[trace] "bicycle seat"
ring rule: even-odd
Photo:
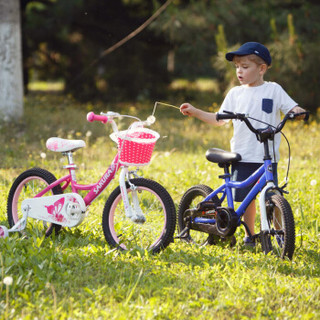
[[[241,155],[237,153],[227,151],[220,149],[214,148],[212,148],[207,150],[206,155],[207,160],[214,163],[218,163],[220,165],[229,165],[233,163],[241,160]]]
[[[50,150],[56,152],[72,152],[78,149],[86,146],[85,141],[81,140],[72,140],[64,139],[56,137],[53,137],[48,139],[46,143],[46,147]]]

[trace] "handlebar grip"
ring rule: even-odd
[[[94,114],[94,112],[89,112],[87,115],[87,121],[91,122],[96,121],[101,121],[102,123],[106,123],[108,122],[108,118],[107,116],[99,115]]]
[[[221,113],[217,113],[216,115],[216,119],[217,121],[227,119],[238,119],[238,116],[235,114],[229,114]]]
[[[287,118],[292,120],[296,118],[297,117],[304,115],[306,116],[302,119],[306,122],[309,120],[309,116],[310,112],[308,111],[304,111],[306,112],[293,113],[295,112],[290,112],[287,114]]]

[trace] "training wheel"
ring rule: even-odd
[[[4,238],[8,237],[9,232],[8,231],[7,227],[0,225],[0,238]]]

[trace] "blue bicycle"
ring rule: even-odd
[[[264,164],[243,182],[231,181],[230,166],[242,158],[239,154],[214,148],[208,150],[206,154],[207,160],[217,164],[224,169],[224,174],[219,176],[225,182],[214,191],[210,187],[201,184],[192,187],[186,191],[180,202],[178,212],[179,238],[191,242],[201,244],[215,244],[219,239],[226,240],[230,239],[232,245],[236,244],[234,234],[238,226],[243,225],[249,235],[256,242],[260,241],[262,249],[265,254],[273,252],[282,258],[287,257],[291,260],[295,249],[295,224],[293,215],[290,205],[283,195],[286,184],[282,187],[276,186],[274,182],[272,159],[270,154],[268,141],[273,140],[275,135],[281,131],[287,120],[291,120],[298,116],[305,115],[305,121],[307,120],[309,113],[288,113],[276,128],[270,125],[261,129],[255,129],[248,119],[257,120],[242,114],[225,111],[221,114],[217,114],[217,120],[228,119],[236,119],[244,122],[264,146]],[[260,232],[254,235],[250,234],[249,228],[241,219],[247,207],[260,192]],[[235,211],[232,189],[237,188],[244,188],[255,184],[237,209]],[[222,205],[226,198],[227,206]]]

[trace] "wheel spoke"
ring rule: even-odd
[[[126,217],[120,189],[116,188],[110,196],[105,206],[103,216],[103,229],[107,241],[112,247],[119,246],[125,250],[130,250],[136,248],[149,249],[156,252],[168,245],[172,240],[175,227],[175,211],[173,202],[170,196],[162,186],[155,182],[150,180],[138,178],[131,181],[136,187],[140,208],[146,220],[142,223],[133,221],[130,218]],[[128,190],[129,201],[133,207],[130,187]]]
[[[261,244],[262,242],[262,248],[265,253],[267,253],[271,251],[282,258],[287,257],[290,259],[292,258],[295,247],[295,230],[294,219],[291,208],[289,204],[283,196],[277,195],[272,195],[270,199],[266,204],[267,208],[267,212],[269,226],[271,231],[270,234],[262,235]]]

